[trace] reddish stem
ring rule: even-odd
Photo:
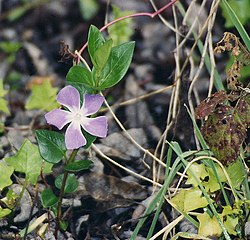
[[[173,0],[161,8],[156,11],[152,13],[149,13],[145,12],[132,14],[122,17],[119,18],[112,21],[108,23],[100,29],[100,32],[104,31],[106,29],[110,26],[114,24],[119,21],[129,18],[135,17],[146,16],[153,18],[158,15],[166,9],[172,5],[179,0]],[[86,42],[82,48],[78,51],[81,56],[82,53],[88,45],[88,42]],[[79,62],[81,60],[78,58],[77,62]]]

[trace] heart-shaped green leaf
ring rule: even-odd
[[[66,76],[66,78],[69,83],[85,85],[91,87],[93,87],[94,86],[92,80],[91,72],[87,69],[85,67],[79,66],[72,66]]]
[[[32,109],[41,109],[47,111],[49,111],[60,106],[58,102],[56,101],[56,97],[58,90],[58,88],[53,87],[49,79],[47,79],[43,81],[42,84],[35,84],[31,87],[32,89],[32,93],[27,102],[25,105],[25,108],[29,110]]]
[[[63,168],[67,171],[73,172],[77,172],[82,170],[86,170],[90,168],[93,163],[92,161],[88,160],[78,160],[80,161],[76,161],[72,163],[70,163]]]
[[[46,190],[45,188],[41,194],[41,201],[44,208],[48,208],[54,206],[58,201],[58,197],[53,193],[52,189],[48,188]]]
[[[0,219],[3,218],[11,213],[11,210],[7,208],[5,208],[5,209],[0,206]]]
[[[0,164],[0,190],[4,189],[3,188],[12,184],[12,180],[10,178],[14,171],[14,167],[8,165],[3,161],[1,161]]]
[[[65,155],[66,149],[64,138],[64,135],[61,134],[53,131],[43,130],[36,130],[36,132],[35,132],[40,152],[41,156],[48,162],[52,163],[56,163],[60,162]]]
[[[51,170],[52,164],[43,161],[42,157],[40,155],[38,147],[34,144],[32,144],[29,140],[25,140],[21,147],[17,153],[16,155],[6,158],[5,159],[6,162],[11,166],[15,168],[15,171],[25,173],[26,177],[27,180],[32,184],[36,184],[38,177],[41,172],[41,168],[43,171],[43,173],[47,173],[51,172]]]
[[[66,230],[68,226],[68,221],[62,220],[60,220],[59,223],[59,227],[62,231],[66,231]]]
[[[68,174],[66,181],[65,187],[64,189],[64,193],[72,193],[76,191],[78,187],[78,182],[76,176],[73,174]],[[64,176],[64,174],[62,174],[58,176],[55,181],[55,186],[59,189],[61,189]]]

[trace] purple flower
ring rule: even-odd
[[[83,95],[83,103],[80,107],[80,95],[77,89],[71,86],[66,86],[58,93],[57,100],[61,105],[65,106],[68,110],[59,109],[55,109],[47,113],[45,116],[47,123],[55,126],[61,130],[65,125],[69,123],[65,133],[65,143],[67,149],[76,149],[85,145],[87,142],[81,130],[81,126],[86,132],[94,136],[101,137],[106,137],[107,133],[107,118],[104,116],[93,118],[89,118],[87,117],[97,112],[100,108],[104,100],[102,96],[98,95],[99,94],[93,95],[87,94]]]

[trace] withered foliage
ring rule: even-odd
[[[215,93],[209,98],[202,101],[196,109],[196,119],[206,119],[201,129],[204,138],[210,148],[214,154],[223,164],[227,165],[235,161],[239,155],[241,146],[242,146],[247,136],[247,130],[250,126],[250,93],[249,89],[250,85],[249,80],[245,87],[240,81],[240,71],[242,67],[250,64],[250,54],[235,35],[228,33],[225,33],[223,38],[217,45],[214,51],[218,53],[226,51],[231,51],[235,59],[233,64],[227,72],[227,81],[229,92],[228,94],[222,90]]]
[[[241,77],[240,72],[241,69],[245,66],[249,65],[250,63],[250,54],[248,50],[246,48],[235,35],[229,32],[225,32],[223,37],[221,41],[218,42],[216,48],[214,49],[215,53],[221,53],[225,51],[227,51],[231,52],[232,56],[234,57],[234,61],[231,67],[228,69],[227,74],[227,81],[228,89],[231,90],[238,90],[238,86],[242,87],[242,84],[239,79]]]
[[[210,97],[201,102],[198,108],[196,108],[196,118],[198,119],[202,119],[208,116],[213,113],[217,105],[221,104],[222,103],[229,98],[224,90],[222,90],[215,93]]]

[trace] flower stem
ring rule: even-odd
[[[58,203],[57,208],[56,226],[55,233],[55,237],[57,240],[57,235],[59,228],[59,223],[61,219],[62,215],[62,208],[61,210],[62,203],[62,199],[64,194],[64,190],[65,188],[68,175],[68,171],[65,171],[64,174],[62,182],[62,185],[60,191]],[[79,149],[74,149],[71,154],[69,158],[67,159],[66,164],[66,165],[74,161],[76,155]]]
[[[110,26],[116,23],[117,22],[121,21],[125,19],[136,17],[147,16],[153,18],[158,15],[166,9],[168,8],[176,2],[179,0],[173,0],[161,8],[156,11],[152,13],[145,12],[137,13],[132,14],[118,18],[108,23],[101,28],[100,31],[101,32],[108,28]],[[87,41],[79,51],[78,52],[80,56],[82,53],[88,45],[88,43]],[[78,58],[77,62],[79,63],[80,61],[79,55]]]

